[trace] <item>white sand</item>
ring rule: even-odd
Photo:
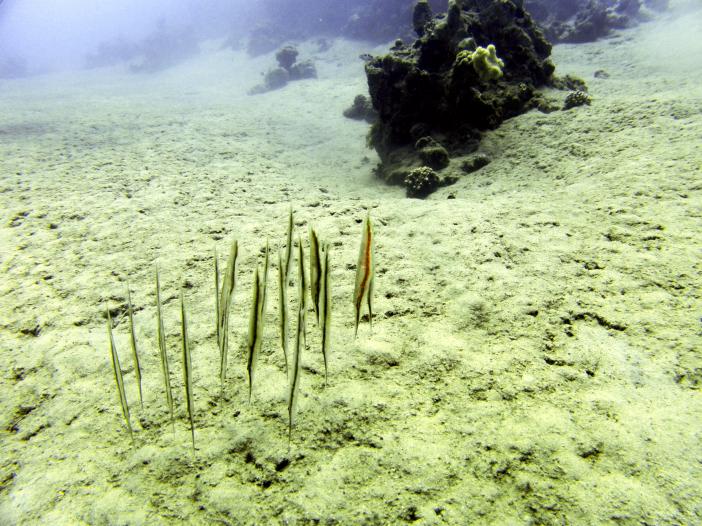
[[[364,147],[367,125],[342,118],[341,112],[365,86],[359,44],[336,42],[329,52],[315,55],[320,78],[252,98],[245,94],[274,59],[208,49],[199,58],[158,75],[134,76],[119,68],[0,83],[0,413],[0,524],[402,524],[694,524],[702,522],[701,270],[702,221],[702,13],[698,10],[639,27],[599,43],[554,48],[558,72],[583,76],[590,86],[593,105],[547,115],[531,112],[486,135],[481,149],[494,159],[490,165],[425,200],[407,200],[402,189],[383,186],[370,172],[378,157]],[[305,352],[298,421],[288,450],[285,373],[277,338],[277,291],[272,292],[266,337],[253,403],[248,405],[243,353],[253,268],[267,236],[276,250],[282,242],[290,203],[303,236],[310,221],[333,246],[334,317],[330,385],[325,389],[316,328]],[[233,235],[240,241],[239,282],[234,301],[227,401],[218,399],[218,357],[214,341],[211,255],[215,243],[222,254]],[[124,318],[115,329],[132,411],[136,445],[132,446],[121,417],[108,352],[103,309],[124,304],[127,282],[131,283],[144,373],[145,409],[140,411]],[[375,220],[377,265],[374,333],[364,323],[354,341],[351,299],[361,220],[368,208]],[[195,390],[197,451],[193,454],[184,413],[177,294],[185,283],[190,315]],[[175,436],[168,422],[155,339],[153,270],[160,266],[177,417]],[[592,78],[598,68],[608,71],[610,79]]]

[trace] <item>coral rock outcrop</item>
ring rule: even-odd
[[[536,106],[535,89],[551,83],[554,66],[549,59],[551,46],[525,10],[512,0],[450,0],[447,13],[429,18],[427,2],[420,0],[414,12],[413,22],[418,38],[409,46],[398,40],[387,55],[372,58],[365,66],[370,96],[379,118],[369,132],[368,143],[378,151],[381,163],[377,170],[379,176],[389,182],[406,184],[407,176],[415,168],[428,165],[437,170],[447,165],[449,155],[474,151],[477,147],[481,130],[496,128],[502,121]]]

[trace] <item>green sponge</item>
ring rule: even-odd
[[[496,80],[500,78],[503,74],[502,70],[504,63],[496,54],[496,49],[493,44],[489,44],[486,49],[480,46],[473,52],[466,50],[459,52],[456,58],[456,63],[470,63],[481,80],[485,81]]]

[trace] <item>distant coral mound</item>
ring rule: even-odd
[[[291,40],[299,41],[323,36],[330,37],[340,36],[356,40],[363,40],[375,43],[387,42],[397,38],[412,38],[412,11],[415,0],[356,0],[352,2],[333,1],[313,2],[301,2],[297,0],[259,0],[263,14],[260,21],[250,32],[247,47],[248,52],[252,57],[270,52]],[[429,5],[436,10],[446,5],[446,0],[430,0]]]
[[[162,24],[153,32],[139,42],[131,42],[121,38],[100,43],[96,51],[87,55],[85,59],[86,67],[93,68],[111,66],[121,63],[128,63],[130,71],[134,73],[152,73],[170,68],[199,53],[199,46],[197,36],[192,30],[169,28]]]
[[[608,35],[614,30],[632,26],[650,17],[651,12],[667,10],[668,6],[668,0],[525,0],[524,5],[544,31],[547,37],[553,42],[561,42],[578,43],[594,41]]]

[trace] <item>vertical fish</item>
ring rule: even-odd
[[[295,414],[297,403],[297,397],[299,388],[301,368],[301,356],[303,345],[304,347],[302,332],[302,328],[304,324],[303,320],[304,316],[301,308],[298,308],[297,319],[297,327],[294,352],[289,384],[288,406],[289,424],[289,441],[291,440],[292,428],[295,421]]]
[[[257,265],[254,275],[252,301],[249,324],[247,355],[247,369],[249,384],[249,403],[251,400],[253,384],[260,345],[260,337],[258,331],[259,323],[260,283],[260,278],[259,269]]]
[[[372,330],[372,298],[374,274],[373,235],[373,230],[369,212],[363,223],[362,237],[359,255],[356,272],[356,277],[354,293],[355,325],[355,336],[357,335],[358,327],[360,321],[362,304],[366,302],[368,307],[369,321]]]
[[[301,328],[302,332],[303,344],[306,348],[307,339],[306,338],[306,329],[307,309],[308,309],[306,296],[307,286],[306,273],[304,267],[304,249],[300,235],[298,238],[298,278],[299,282],[298,287],[298,294],[302,312],[302,323]]]
[[[132,354],[135,370],[135,374],[138,385],[139,394],[141,409],[143,410],[142,377],[141,372],[140,362],[138,354],[135,329],[133,314],[133,307],[131,299],[131,292],[128,284],[128,315],[130,330],[130,339]]]
[[[324,360],[325,372],[325,386],[328,379],[328,373],[329,351],[331,339],[330,331],[331,323],[331,300],[330,277],[330,264],[329,260],[330,244],[325,242],[322,247],[321,257],[322,261],[321,272],[320,305],[319,321],[321,330],[322,350]]]
[[[169,367],[166,350],[165,332],[162,315],[162,308],[160,292],[160,283],[158,269],[156,271],[156,297],[157,319],[157,334],[159,351],[164,378],[164,382],[166,391],[167,403],[170,413],[173,431],[175,434],[173,400],[171,391]]]
[[[289,376],[288,352],[289,328],[289,316],[287,306],[287,283],[283,261],[282,251],[278,251],[278,273],[279,295],[279,315],[280,335],[281,347],[284,354],[286,372]]]
[[[220,352],[220,378],[222,390],[224,389],[224,383],[226,378],[227,358],[228,352],[229,316],[232,299],[236,283],[236,264],[238,253],[238,243],[235,239],[231,245],[228,259],[226,272],[223,281],[220,295],[218,301],[218,340]]]
[[[285,281],[287,285],[289,279],[291,264],[292,266],[293,252],[292,246],[293,240],[293,210],[291,205],[289,209],[287,236],[286,241],[285,270]]]
[[[249,380],[249,403],[251,398],[257,362],[262,343],[266,305],[267,287],[267,279],[269,264],[269,246],[267,241],[265,250],[265,254],[263,276],[260,275],[258,265],[255,271],[251,313],[250,317],[249,330],[247,362],[247,369]]]
[[[262,314],[265,313],[265,309],[267,304],[267,282],[269,271],[269,256],[270,252],[268,239],[267,238],[265,248],[264,265],[263,274],[261,282],[261,310]],[[261,325],[261,334],[262,336],[263,324],[264,320],[263,315],[258,319]]]
[[[220,295],[220,276],[218,255],[216,245],[214,248],[214,281],[215,287],[214,291],[215,307],[215,313],[216,335],[218,347],[221,355],[221,351],[220,318],[221,320],[219,293]]]
[[[310,295],[317,324],[319,324],[320,296],[320,280],[321,276],[320,257],[320,249],[318,237],[316,232],[310,224],[309,229],[310,255],[309,254],[310,289]]]
[[[299,281],[298,292],[299,302],[297,316],[297,326],[295,344],[292,367],[289,382],[288,404],[289,426],[289,443],[291,439],[292,430],[295,420],[295,414],[297,403],[297,397],[299,389],[301,366],[301,355],[304,344],[305,310],[304,267],[303,250],[301,240],[299,238],[299,259],[298,263]]]
[[[107,312],[107,325],[111,358],[122,411],[130,436],[132,443],[134,443],[133,433],[130,421],[130,414],[124,386],[121,368],[112,331],[112,321],[108,307]]]
[[[191,358],[188,333],[186,310],[183,291],[181,290],[180,298],[181,300],[181,323],[183,371],[184,377],[184,382],[186,397],[186,406],[190,424],[193,451],[195,448],[194,421],[193,415],[194,411],[194,405],[192,387],[192,373]]]

